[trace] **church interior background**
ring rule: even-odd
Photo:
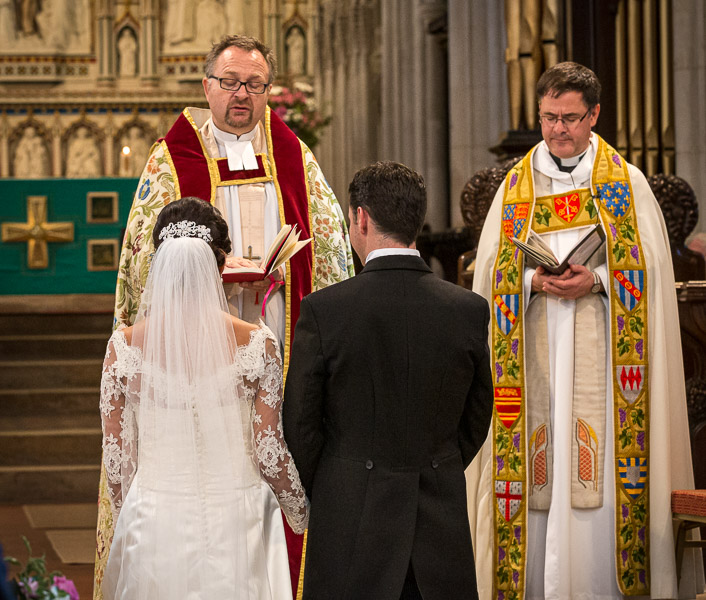
[[[461,201],[467,182],[476,173],[527,151],[540,138],[533,87],[542,70],[560,60],[575,60],[595,70],[604,87],[597,131],[648,175],[676,174],[697,192],[688,210],[672,205],[670,215],[689,220],[688,236],[706,231],[706,4],[700,0],[197,0],[0,0],[0,323],[0,503],[18,507],[7,520],[26,523],[20,505],[42,502],[94,503],[97,489],[100,452],[97,379],[110,326],[121,234],[150,145],[165,133],[185,106],[205,106],[201,82],[203,58],[213,42],[229,32],[257,36],[276,51],[280,69],[270,103],[312,147],[344,210],[348,183],[357,169],[379,159],[398,160],[419,171],[426,180],[429,198],[427,229],[419,242],[441,274],[455,281],[456,258],[473,245],[472,227]],[[700,355],[706,338],[706,286],[684,284],[680,305],[690,326],[681,333]],[[706,380],[706,366],[692,356],[686,376]],[[14,553],[17,540],[6,537],[0,510],[0,541]],[[706,421],[702,402],[698,419]]]

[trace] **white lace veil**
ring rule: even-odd
[[[142,573],[139,581],[122,582],[118,587],[133,590],[132,600],[158,598],[219,597],[219,579],[243,581],[242,599],[257,596],[247,590],[249,579],[260,574],[249,573],[249,555],[261,552],[262,539],[234,520],[250,513],[248,495],[237,491],[257,483],[259,475],[245,448],[245,436],[252,436],[247,408],[239,399],[237,375],[232,367],[238,349],[213,251],[205,241],[196,237],[178,237],[164,240],[154,256],[130,344],[141,352],[130,353],[141,363],[134,366],[137,374],[128,384],[123,420],[135,422],[136,440],[124,439],[124,448],[136,458],[137,470],[131,486],[131,461],[123,461],[123,510],[131,513],[124,516],[135,546],[122,548],[122,554],[143,553],[129,561],[133,564],[153,564],[155,577]],[[219,555],[217,563],[224,572],[212,572],[208,556]],[[120,578],[131,578],[130,569],[120,569]]]

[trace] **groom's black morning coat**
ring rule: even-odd
[[[358,276],[307,296],[301,304],[283,403],[285,436],[312,504],[305,560],[304,599],[399,600],[410,560],[424,600],[477,598],[472,545],[468,520],[464,472],[487,436],[491,416],[493,395],[487,341],[490,308],[482,297],[436,277],[419,257],[393,255],[372,259]]]

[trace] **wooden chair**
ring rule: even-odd
[[[677,582],[680,583],[681,571],[684,549],[697,547],[706,548],[706,540],[687,540],[686,535],[689,530],[706,525],[706,490],[676,490],[671,493],[671,504],[674,522],[678,524],[676,544],[676,556]]]

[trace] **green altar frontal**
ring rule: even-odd
[[[98,179],[46,179],[26,180],[10,179],[0,180],[0,221],[1,225],[0,258],[0,295],[63,294],[90,294],[113,293],[115,289],[118,262],[124,228],[138,181],[131,178],[102,178]]]

